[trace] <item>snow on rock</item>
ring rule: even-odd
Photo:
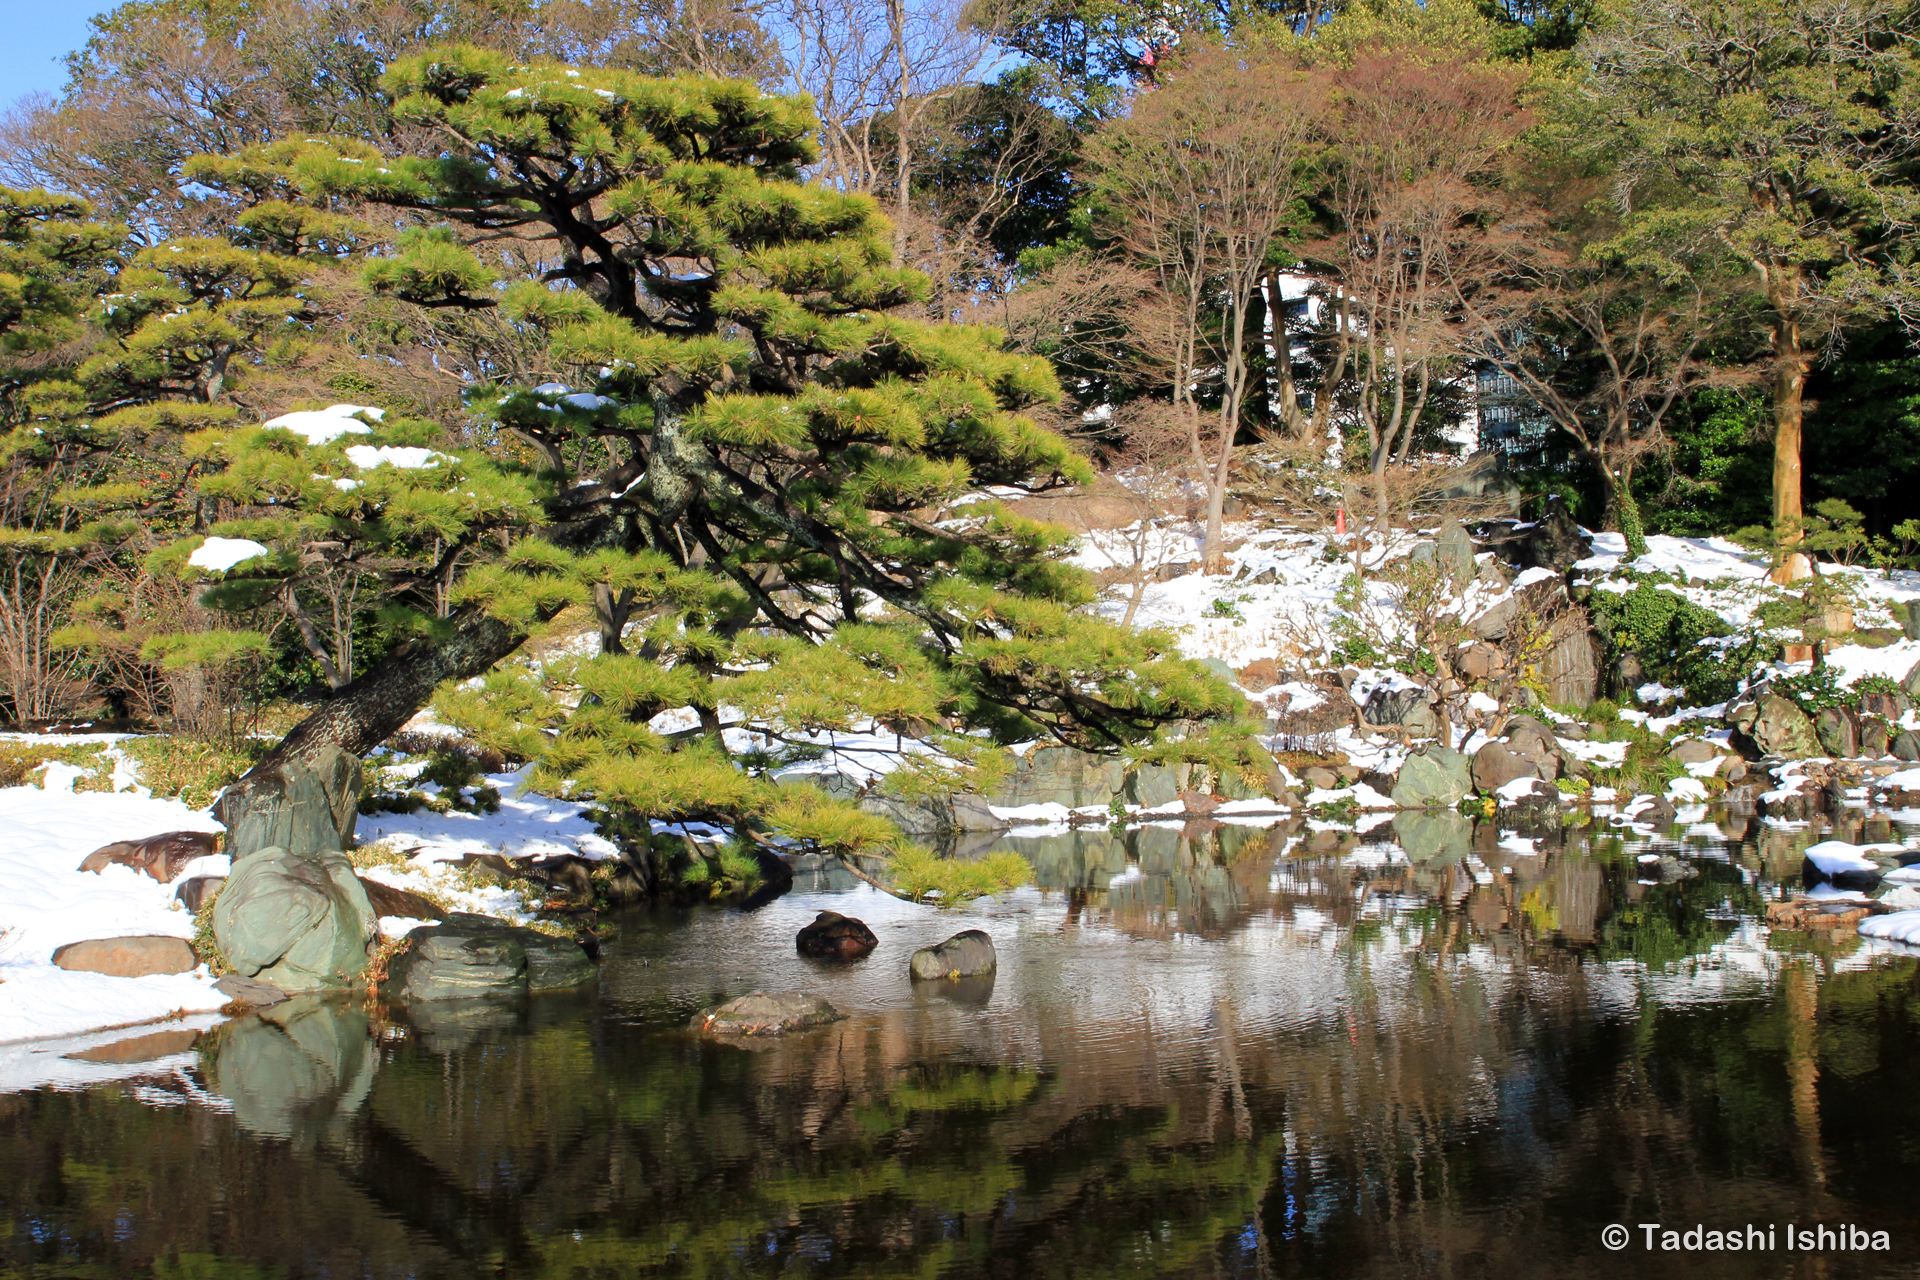
[[[1496,788],[1495,794],[1502,800],[1511,803],[1530,798],[1534,792],[1534,784],[1539,780],[1530,776],[1511,780]]]
[[[1867,917],[1859,922],[1858,931],[1863,937],[1883,939],[1910,945],[1920,945],[1920,910],[1906,910],[1883,915]]]
[[[1697,777],[1685,776],[1677,778],[1670,782],[1665,792],[1669,799],[1678,802],[1704,802],[1710,797],[1705,785]]]
[[[344,450],[346,456],[354,465],[363,469],[372,469],[384,464],[401,469],[421,469],[438,466],[441,460],[451,460],[448,455],[422,447],[355,445]]]
[[[267,556],[270,550],[264,545],[251,539],[238,539],[210,536],[188,557],[188,565],[216,572],[224,572],[246,561]]]
[[[50,963],[56,947],[86,939],[151,934],[190,937],[192,916],[173,908],[173,889],[125,866],[111,866],[96,875],[75,870],[85,855],[105,844],[178,830],[219,831],[212,818],[179,802],[126,793],[76,793],[16,786],[0,790],[0,904],[0,1042],[79,1032],[103,1026],[146,1021],[180,1010],[211,1010],[226,1003],[203,968],[189,974],[122,978],[61,970]]]
[[[1805,852],[1806,859],[1824,875],[1832,876],[1850,872],[1878,872],[1881,868],[1881,864],[1862,855],[1874,851],[1897,852],[1903,848],[1899,845],[1874,845],[1856,846],[1843,841],[1826,841],[1810,846]]]
[[[364,415],[378,422],[384,415],[384,411],[378,408],[348,404],[336,404],[321,410],[297,411],[284,414],[267,421],[264,427],[285,429],[305,437],[310,444],[326,444],[346,434],[371,434],[371,428],[357,419],[357,415]]]

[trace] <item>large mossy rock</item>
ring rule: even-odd
[[[349,986],[366,967],[368,946],[378,920],[348,860],[341,853],[298,853],[267,847],[236,863],[213,908],[215,937],[236,973],[261,978],[290,993]]]
[[[1462,753],[1445,747],[1430,746],[1410,755],[1402,766],[1390,797],[1401,808],[1454,807],[1473,789],[1469,760]]]
[[[271,847],[299,854],[342,851],[352,843],[363,779],[360,759],[334,747],[324,747],[311,762],[289,762],[247,775],[224,792],[214,809],[214,817],[229,829],[226,850],[236,862]]]
[[[1777,694],[1765,693],[1756,700],[1737,703],[1727,714],[1732,725],[1750,737],[1764,755],[1793,759],[1803,759],[1822,755],[1822,749],[1812,722],[1796,704]]]
[[[936,946],[915,951],[910,961],[910,973],[915,980],[971,977],[994,972],[997,967],[997,956],[990,936],[983,931],[975,929],[962,931]]]
[[[1552,778],[1553,769],[1509,748],[1508,744],[1500,742],[1489,742],[1480,747],[1471,760],[1470,774],[1475,789],[1483,793],[1492,793],[1511,782],[1523,779]]]
[[[1825,754],[1840,759],[1850,759],[1861,755],[1861,726],[1858,718],[1850,709],[1843,707],[1826,707],[1819,712],[1814,722],[1816,736]]]
[[[558,990],[582,985],[595,977],[594,967],[580,946],[571,940],[513,926],[489,917],[458,913],[438,924],[417,929],[408,935],[405,947],[390,961],[381,992],[389,1001],[424,1002],[518,995],[530,991]]]

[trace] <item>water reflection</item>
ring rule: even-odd
[[[1459,819],[1405,815],[1365,832],[1297,825],[1262,830],[1209,823],[1012,841],[1034,861],[1039,888],[958,916],[900,904],[808,868],[801,891],[751,912],[658,912],[629,919],[592,994],[386,1012],[309,998],[203,1037],[198,1071],[0,1097],[0,1276],[902,1276],[1671,1275],[1673,1257],[1601,1248],[1607,1223],[1850,1222],[1894,1236],[1888,1255],[1689,1255],[1684,1269],[1710,1275],[1899,1275],[1920,1260],[1911,1064],[1920,1046],[1915,960],[1871,952],[1858,938],[1768,933],[1760,917],[1815,833],[1731,819],[1655,843],[1613,831],[1515,833]],[[749,1053],[692,1039],[679,1030],[695,1008],[755,986],[819,990],[851,1015],[840,1024]],[[909,952],[972,924],[994,933],[1001,970],[969,986],[908,982]],[[882,944],[865,962],[828,968],[793,954],[792,933],[824,906],[866,918]]]

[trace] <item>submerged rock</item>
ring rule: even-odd
[[[215,937],[236,972],[259,977],[290,993],[347,986],[364,970],[377,919],[364,890],[344,855],[315,852],[303,855],[279,848],[266,848],[236,863],[213,908]]]
[[[990,936],[982,930],[971,929],[960,932],[937,946],[922,949],[914,953],[910,961],[910,971],[913,978],[919,980],[969,977],[996,971],[997,956]]]
[[[227,974],[214,983],[215,989],[228,997],[231,1004],[254,1008],[269,1007],[287,1000],[288,995],[269,982],[236,974]]]
[[[169,883],[188,862],[215,853],[217,841],[216,833],[197,831],[176,831],[131,841],[121,841],[106,845],[90,853],[78,867],[78,871],[99,873],[110,865],[124,865],[146,874],[162,883]]]
[[[800,954],[823,959],[850,960],[863,958],[877,946],[878,938],[864,922],[832,911],[820,911],[813,922],[801,928],[796,935],[796,949]]]
[[[147,935],[82,941],[61,946],[52,953],[52,964],[66,970],[132,978],[156,974],[190,973],[200,963],[185,940],[173,936]]]
[[[805,992],[769,993],[756,991],[702,1011],[689,1022],[689,1030],[712,1036],[770,1036],[829,1024],[845,1017],[823,999]]]

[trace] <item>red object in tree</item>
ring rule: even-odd
[[[1335,526],[1335,535],[1345,535],[1345,521],[1344,504],[1337,508]]]

